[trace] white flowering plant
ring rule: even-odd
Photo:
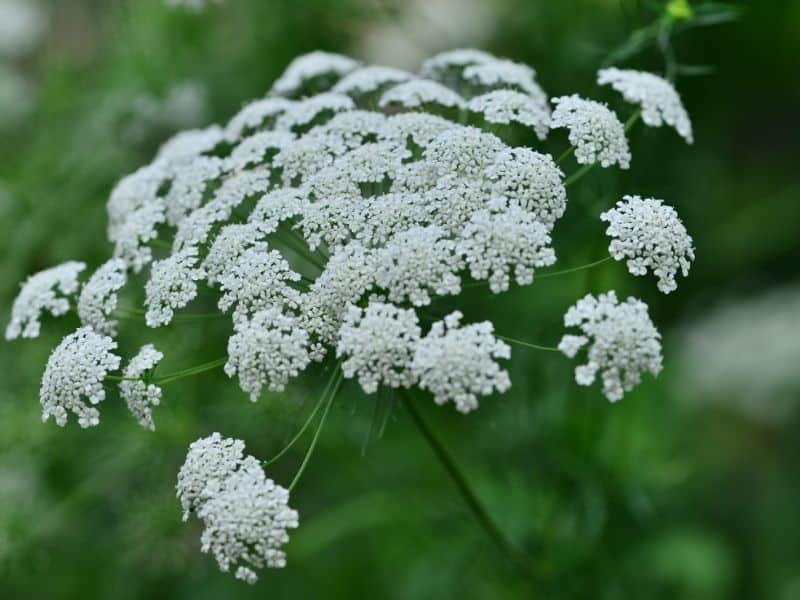
[[[514,347],[586,357],[575,369],[576,384],[590,386],[599,378],[603,396],[615,403],[639,384],[643,373],[657,375],[662,367],[661,337],[643,300],[618,297],[613,290],[590,291],[565,310],[563,339],[551,346],[511,337],[488,321],[466,319],[459,302],[465,288],[480,288],[488,312],[493,294],[613,260],[624,261],[633,276],[652,274],[665,295],[677,289],[676,274],[688,275],[694,256],[693,241],[674,208],[658,199],[627,195],[602,214],[610,240],[607,255],[587,264],[557,270],[554,246],[571,189],[592,169],[628,169],[636,165],[627,134],[639,121],[650,127],[670,126],[688,143],[694,142],[690,119],[670,79],[639,71],[608,68],[598,71],[597,84],[612,86],[630,105],[623,117],[605,103],[571,93],[549,99],[533,68],[482,51],[461,49],[434,55],[416,73],[365,64],[341,55],[317,51],[294,59],[266,96],[247,104],[225,124],[180,133],[164,144],[151,163],[122,178],[109,195],[107,233],[114,255],[82,281],[85,263],[70,261],[30,276],[23,284],[6,329],[6,339],[38,336],[43,315],[60,316],[74,308],[82,324],[55,348],[46,365],[39,393],[44,417],[64,427],[73,415],[82,428],[98,426],[108,389],[112,388],[145,430],[157,428],[159,404],[170,401],[165,385],[220,367],[256,403],[265,390],[280,393],[306,370],[331,372],[313,410],[288,445],[269,461],[244,454],[244,442],[216,433],[193,442],[178,475],[177,495],[186,519],[193,514],[203,523],[202,550],[213,554],[221,570],[253,584],[262,568],[285,566],[288,531],[299,526],[299,515],[289,504],[345,379],[354,379],[365,395],[393,389],[492,537],[526,573],[533,567],[502,535],[417,407],[428,399],[467,415],[486,398],[509,391],[513,382],[507,369]],[[128,349],[118,334],[127,327],[170,330],[172,325],[209,319],[229,322],[228,341],[220,340],[220,358],[172,372],[159,372],[164,353],[151,343]],[[267,477],[265,468],[290,450],[315,422],[314,434],[294,479],[285,488]],[[201,297],[213,298],[216,310],[206,314],[194,310]]]

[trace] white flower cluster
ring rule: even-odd
[[[402,309],[390,304],[379,302],[371,302],[366,309],[350,306],[340,329],[336,355],[348,357],[341,364],[344,376],[348,378],[357,377],[360,385],[366,393],[375,393],[380,383],[394,388],[401,387],[408,387],[414,383],[414,377],[410,370],[410,366],[416,346],[421,336],[417,315],[413,310]]]
[[[40,390],[40,400],[43,410],[42,418],[45,422],[52,416],[60,427],[66,424],[69,410],[77,416],[79,425],[84,428],[99,425],[99,412],[94,406],[105,399],[104,379],[109,372],[117,370],[122,359],[112,352],[117,348],[117,343],[109,337],[99,334],[89,327],[82,327],[66,337],[53,351],[49,358],[42,380]],[[88,404],[84,402],[81,398],[87,398]]]
[[[651,198],[644,199],[639,196],[624,196],[623,200],[618,202],[615,208],[601,214],[601,219],[609,224],[606,232],[612,239],[608,250],[615,260],[627,260],[627,268],[630,273],[637,276],[645,275],[649,269],[658,279],[658,289],[665,294],[672,292],[677,288],[675,277],[679,270],[687,277],[694,255],[693,240],[686,230],[674,208],[664,204],[662,200]]]
[[[152,407],[159,405],[162,395],[161,387],[142,379],[163,359],[163,354],[150,343],[141,348],[138,354],[131,359],[123,371],[123,379],[119,384],[120,395],[125,401],[130,411],[142,427],[154,431],[155,427],[152,415]]]
[[[493,333],[493,326],[489,321],[462,326],[460,324],[462,313],[455,311],[433,325],[430,331],[417,345],[411,367],[418,378],[420,387],[431,392],[437,405],[453,401],[458,411],[465,413],[478,408],[477,395],[487,395],[495,391],[502,393],[510,388],[511,383],[507,372],[500,369],[495,359],[510,359],[510,348],[504,343],[496,339]]]
[[[151,373],[164,356],[150,344],[144,345],[119,376],[108,375],[120,367],[113,314],[129,274],[147,270],[145,323],[152,328],[166,325],[206,287],[218,295],[217,308],[232,317],[224,369],[255,402],[265,388],[279,393],[310,364],[334,349],[345,377],[357,379],[365,393],[375,393],[380,385],[396,388],[416,386],[430,393],[437,404],[451,403],[463,414],[478,408],[478,397],[507,391],[512,383],[499,361],[510,359],[510,349],[489,321],[462,325],[462,312],[455,311],[426,328],[415,310],[462,291],[465,277],[486,283],[493,294],[533,282],[536,269],[555,263],[552,235],[567,206],[564,175],[551,156],[504,142],[501,131],[515,138],[521,125],[544,141],[553,128],[566,128],[578,163],[628,168],[631,157],[623,125],[605,105],[573,95],[554,98],[553,113],[532,68],[475,50],[454,50],[426,60],[418,75],[386,67],[366,66],[341,55],[317,52],[295,59],[265,98],[246,104],[227,124],[177,134],[162,146],[152,163],[121,179],[108,197],[108,236],[114,247],[113,258],[99,267],[84,286],[76,305],[83,327],[65,338],[49,359],[40,390],[43,416],[64,425],[71,410],[83,428],[97,424],[106,381],[118,380],[121,396],[141,426],[154,430],[152,412],[162,393]],[[186,519],[192,511],[203,521],[202,551],[213,553],[221,569],[252,583],[259,568],[284,566],[287,530],[298,526],[298,514],[288,507],[289,492],[268,479],[256,458],[244,456],[244,443],[215,434],[192,444],[178,478],[177,491]],[[581,299],[565,315],[565,326],[580,328],[582,335],[565,335],[558,348],[570,358],[587,346],[588,361],[575,369],[577,383],[588,386],[601,374],[604,395],[614,402],[639,383],[642,371],[661,371],[661,341],[644,304],[632,298],[621,304],[611,292]],[[653,271],[663,292],[674,290],[677,270],[687,273],[694,256],[692,241],[674,210],[657,200],[628,196],[605,214],[611,254],[637,275]],[[67,313],[85,264],[71,261],[28,278],[15,302],[5,337],[36,337],[42,312]],[[606,70],[599,77],[642,106],[645,123],[669,123],[690,140],[692,131],[673,88],[641,76]],[[161,379],[167,381],[220,364],[214,361]],[[202,0],[181,0],[198,8]],[[482,130],[488,123],[499,135]]]
[[[552,98],[556,107],[552,114],[551,128],[567,128],[569,132],[569,141],[575,148],[575,156],[578,163],[583,164],[599,163],[604,168],[617,164],[623,169],[629,168],[631,156],[624,128],[614,112],[603,104],[574,95]]]
[[[650,73],[633,70],[624,70],[616,68],[599,70],[597,80],[599,85],[609,85],[622,94],[626,101],[640,105],[642,110],[642,119],[647,126],[660,127],[665,123],[675,129],[689,144],[693,143],[692,125],[689,117],[674,86],[669,81]]]
[[[98,268],[86,283],[82,287],[77,306],[77,311],[83,325],[92,327],[97,332],[112,336],[116,334],[117,321],[108,318],[117,307],[118,299],[117,292],[124,287],[127,282],[127,266],[124,260],[116,258],[112,258]]]
[[[620,304],[614,291],[596,296],[588,294],[569,309],[564,316],[565,327],[576,327],[582,330],[582,335],[565,334],[558,347],[568,358],[573,358],[584,346],[589,345],[586,363],[575,368],[576,382],[580,385],[592,385],[599,371],[602,379],[604,395],[612,402],[620,400],[625,392],[631,391],[641,380],[641,372],[648,372],[656,376],[661,370],[662,362],[660,335],[650,319],[647,305],[631,296]]]
[[[289,507],[289,492],[266,477],[258,460],[251,456],[244,456],[244,442],[221,437],[219,432],[191,443],[185,462],[178,475],[177,495],[184,510],[184,521],[194,511],[205,527],[201,539],[202,551],[213,553],[221,570],[228,573],[233,566],[237,578],[252,584],[258,580],[256,569],[285,567],[286,559],[282,547],[289,539],[287,531],[299,525],[298,513]]]
[[[376,392],[380,383],[393,388],[417,386],[432,393],[437,405],[452,401],[460,412],[466,413],[478,407],[477,396],[506,391],[510,386],[510,379],[495,361],[510,358],[510,348],[493,336],[493,325],[489,322],[460,326],[462,314],[457,311],[434,323],[426,336],[422,336],[417,315],[413,309],[402,309],[374,298],[364,310],[350,305],[340,331],[336,356],[344,358],[341,367],[346,378],[356,377],[363,390],[369,394]]]
[[[10,340],[18,338],[36,338],[40,332],[40,317],[44,310],[55,316],[61,316],[69,311],[70,305],[67,297],[75,294],[79,288],[78,274],[86,268],[85,263],[70,261],[39,272],[31,276],[21,285],[21,289],[13,304],[11,319],[5,331],[5,339]]]
[[[235,322],[235,333],[228,339],[228,361],[224,368],[230,378],[238,373],[240,388],[249,393],[252,401],[256,402],[265,384],[272,391],[281,392],[289,380],[299,374],[310,362],[308,347],[309,336],[305,330],[295,325],[294,318],[282,314],[277,308],[270,308],[256,312],[251,319],[243,318]]]

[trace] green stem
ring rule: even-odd
[[[557,166],[565,160],[575,151],[576,147],[572,144],[567,150],[562,153],[556,161]]]
[[[316,446],[320,433],[323,428],[330,408],[341,384],[343,376],[338,364],[335,373],[335,381],[332,389],[330,393],[318,426],[315,432],[310,445],[302,462],[294,478],[287,489],[291,492],[297,484],[302,476],[308,464]]]
[[[154,384],[159,385],[163,385],[194,375],[217,368],[223,365],[227,362],[227,357],[223,357],[183,370],[167,374],[153,381]]]
[[[535,279],[539,279],[551,277],[570,273],[588,269],[606,262],[612,259],[611,255],[590,263],[575,267],[557,271],[540,274],[535,274]]]
[[[326,398],[336,375],[337,371],[334,371],[328,380],[322,394],[308,417],[300,429],[286,445],[274,456],[270,459],[264,461],[264,465],[267,466],[275,462],[279,459],[298,441],[315,417]]]
[[[568,177],[564,183],[565,187],[568,187],[580,179],[584,176],[594,167],[596,163],[590,163],[584,165],[577,171]]]
[[[531,343],[519,340],[505,336],[497,334],[495,334],[496,337],[505,341],[533,349],[547,351],[555,352],[559,352],[558,348],[549,346],[545,346]]]
[[[415,424],[453,481],[473,515],[489,537],[507,558],[523,573],[529,577],[533,576],[529,562],[506,538],[480,502],[464,475],[447,450],[426,422],[412,400],[410,393],[405,393],[404,398],[404,403]]]

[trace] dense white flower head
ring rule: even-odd
[[[122,380],[119,384],[120,395],[127,405],[131,413],[142,427],[154,431],[155,427],[152,415],[152,407],[159,405],[162,395],[161,387],[142,379],[163,359],[163,353],[159,351],[150,343],[141,348],[137,355],[133,357],[123,371],[123,375],[126,379]]]
[[[372,300],[365,310],[351,305],[347,311],[339,335],[336,353],[338,357],[345,357],[341,365],[344,376],[348,378],[357,377],[360,385],[366,393],[371,394],[377,391],[379,384],[383,384],[393,388],[408,387],[414,383],[415,378],[410,369],[415,348],[421,336],[417,315],[413,310],[399,308],[391,304]]]
[[[492,192],[509,200],[512,204],[516,204],[530,212],[550,231],[558,219],[562,217],[566,209],[567,197],[563,180],[564,175],[551,156],[522,147],[504,149],[498,153],[493,164],[486,169],[485,174],[491,185]]]
[[[503,59],[496,59],[471,65],[464,70],[463,77],[482,87],[491,89],[498,88],[513,88],[528,95],[540,105],[547,106],[547,96],[535,79],[536,71],[527,65]]]
[[[292,101],[277,97],[268,97],[248,103],[229,121],[225,128],[225,138],[233,142],[256,130],[268,125],[270,120],[275,118],[283,113],[293,105]]]
[[[378,286],[386,291],[390,302],[402,302],[407,300],[416,306],[431,304],[431,291],[436,295],[457,295],[461,290],[461,281],[458,273],[462,267],[463,261],[456,251],[456,243],[447,237],[443,229],[436,226],[413,227],[397,234],[377,253],[377,267],[375,273],[375,281]]]
[[[426,105],[438,105],[446,107],[458,108],[464,105],[464,100],[460,95],[439,83],[433,80],[421,79],[415,79],[400,84],[386,91],[381,97],[379,104],[381,108],[396,106],[413,109],[421,108]]]
[[[222,437],[218,432],[191,444],[177,478],[176,494],[182,506],[184,522],[193,511],[205,526],[201,539],[202,552],[212,552],[222,572],[229,572],[233,566],[237,578],[252,584],[257,580],[256,569],[267,567],[279,568],[286,565],[286,557],[281,548],[288,540],[287,530],[299,526],[298,513],[288,506],[289,492],[266,477],[259,461],[253,457],[244,455],[245,443],[240,440]]]
[[[631,156],[624,128],[614,112],[601,103],[571,95],[551,99],[556,106],[552,114],[551,128],[567,128],[569,132],[569,141],[575,148],[575,156],[578,163],[583,164],[599,163],[604,168],[617,164],[624,169],[629,168]]]
[[[355,303],[370,290],[373,284],[377,259],[374,253],[355,240],[337,249],[331,256],[321,274],[301,297],[300,323],[317,341],[323,343],[315,348],[316,358],[320,358],[324,353],[324,346],[334,344],[347,306]]]
[[[224,130],[218,125],[212,125],[205,128],[189,130],[178,132],[161,145],[156,156],[155,162],[164,163],[197,157],[213,150],[225,140]]]
[[[182,159],[179,168],[176,164],[176,172],[171,181],[169,190],[164,197],[165,209],[164,213],[168,224],[175,227],[190,213],[199,207],[202,203],[207,189],[210,183],[218,179],[228,168],[226,162],[219,158],[200,155]]]
[[[691,121],[678,93],[669,81],[651,73],[633,70],[625,70],[612,67],[600,70],[597,75],[598,85],[609,85],[622,94],[626,101],[640,105],[642,110],[642,119],[644,123],[652,127],[660,127],[665,123],[675,129],[689,144],[693,143],[693,135]]]
[[[94,407],[106,398],[103,382],[107,374],[118,369],[121,359],[112,352],[118,346],[111,338],[95,332],[91,327],[82,327],[66,337],[51,353],[42,380],[40,390],[40,401],[43,409],[42,418],[46,422],[51,416],[59,426],[65,426],[70,411],[75,414],[82,428],[99,425],[99,411]]]
[[[464,229],[456,250],[464,257],[473,279],[488,280],[491,291],[497,293],[508,290],[512,268],[516,282],[520,285],[530,285],[533,281],[535,268],[552,265],[556,261],[555,253],[549,245],[551,240],[546,227],[535,219],[534,215],[517,206],[508,207],[504,198],[491,201],[487,209],[476,211]]]
[[[276,130],[286,130],[301,129],[310,124],[321,115],[338,113],[355,109],[355,105],[352,99],[347,95],[329,92],[320,94],[306,98],[291,105],[277,120]]]
[[[359,62],[343,55],[319,51],[314,51],[296,58],[292,61],[279,79],[275,81],[271,91],[271,95],[288,96],[296,94],[307,82],[313,79],[323,77],[330,77],[336,80],[361,66]]]
[[[488,123],[502,124],[519,123],[533,129],[540,141],[546,139],[550,124],[550,111],[548,106],[537,101],[529,95],[511,90],[505,89],[499,89],[472,98],[467,105],[470,111],[481,114]]]
[[[291,269],[290,265],[276,249],[267,251],[256,246],[245,250],[223,275],[217,279],[222,294],[218,303],[220,311],[227,312],[234,306],[234,322],[265,308],[286,306],[294,308],[299,304],[300,292],[291,285],[301,280],[301,275]]]
[[[412,362],[412,371],[419,380],[419,386],[432,393],[437,404],[453,402],[457,410],[464,414],[478,408],[477,396],[507,391],[511,384],[508,373],[500,368],[495,360],[510,358],[510,348],[493,336],[493,326],[489,321],[463,326],[459,325],[463,314],[455,311],[433,325],[427,335],[417,344]]]
[[[119,181],[112,191],[107,204],[108,222],[108,238],[115,245],[114,256],[125,260],[129,267],[137,273],[152,260],[152,250],[147,244],[158,237],[157,226],[166,220],[166,205],[163,197],[159,196],[159,192],[164,183],[171,177],[172,173],[163,162],[157,161],[150,165],[143,167]]]
[[[235,332],[228,340],[228,360],[224,368],[226,373],[230,378],[238,374],[240,388],[249,394],[252,401],[257,401],[263,387],[275,392],[283,391],[288,381],[299,374],[310,362],[308,333],[296,324],[295,320],[274,307],[256,312],[250,319],[241,319],[235,322]]]
[[[658,289],[665,294],[672,292],[678,287],[674,277],[679,271],[687,277],[694,255],[693,241],[673,207],[663,204],[662,200],[637,196],[624,196],[623,200],[618,202],[615,208],[601,214],[601,219],[609,224],[606,232],[612,239],[608,250],[615,260],[626,260],[628,270],[632,275],[641,276],[650,271],[658,278]]]
[[[641,382],[641,373],[648,372],[656,376],[662,369],[661,337],[650,318],[647,305],[641,301],[631,297],[620,304],[614,291],[596,296],[588,294],[569,309],[564,318],[565,327],[578,327],[583,335],[564,335],[558,347],[566,356],[573,358],[583,347],[588,345],[587,362],[575,368],[576,382],[580,385],[591,385],[599,373],[602,380],[603,393],[612,403],[619,400]]]
[[[244,450],[245,446],[243,441],[229,438],[224,438],[216,432],[210,436],[199,439],[190,444],[185,460],[177,476],[176,495],[180,502],[183,512],[183,521],[188,520],[190,512],[194,512],[209,498],[205,492],[208,485],[215,481],[221,481],[232,475],[244,459]]]
[[[70,305],[67,297],[75,294],[79,287],[78,275],[86,268],[85,262],[69,261],[57,266],[39,272],[27,278],[13,304],[11,319],[5,330],[5,340],[20,338],[36,338],[40,332],[40,317],[44,310],[55,316],[60,316],[68,312]]]
[[[388,85],[396,84],[408,81],[415,76],[403,70],[390,67],[371,65],[356,69],[344,77],[333,86],[332,91],[352,95],[362,94],[374,92]]]
[[[117,292],[124,287],[127,282],[127,266],[124,260],[112,258],[98,268],[84,285],[80,294],[77,305],[77,311],[83,325],[92,327],[97,332],[112,336],[116,334],[117,321],[109,318],[117,306],[118,298]]]
[[[224,479],[211,482],[207,488],[209,499],[199,507],[197,514],[206,527],[201,535],[202,551],[212,553],[223,573],[235,567],[235,577],[252,585],[258,578],[256,571],[265,567],[280,568],[286,566],[286,556],[281,547],[290,540],[287,530],[297,528],[299,524],[299,514],[289,507],[289,491],[267,478],[258,460],[249,455],[241,463],[236,471]]]
[[[196,266],[198,258],[196,248],[188,248],[174,253],[165,259],[154,262],[151,270],[150,277],[145,286],[145,304],[147,308],[145,316],[146,324],[150,327],[157,327],[168,324],[172,321],[175,310],[185,307],[192,300],[196,297],[198,289],[196,282],[204,277],[203,271]]]

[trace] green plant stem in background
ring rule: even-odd
[[[343,375],[339,364],[337,366],[334,375],[335,380],[319,423],[305,456],[294,478],[288,487],[290,492],[294,489],[302,476],[308,464],[316,446],[320,434],[324,426],[328,413],[337,393],[342,381]]]
[[[263,461],[265,466],[268,466],[281,458],[298,440],[303,434],[315,417],[326,398],[337,372],[336,369],[331,375],[327,382],[322,394],[308,417],[300,429],[286,445],[274,456],[270,459]]]
[[[223,357],[177,372],[171,373],[154,380],[153,383],[157,385],[162,385],[204,372],[215,369],[223,365],[228,361],[227,357]]]
[[[497,338],[506,341],[510,343],[519,345],[533,349],[547,351],[555,352],[559,352],[558,348],[554,347],[535,344],[519,340],[505,336],[497,334],[495,334]]]
[[[606,262],[612,259],[612,256],[607,256],[602,259],[583,265],[558,271],[535,275],[536,280],[570,273],[588,269]]]
[[[464,475],[447,450],[426,422],[416,407],[410,390],[405,390],[403,397],[404,403],[414,423],[450,476],[464,500],[478,522],[493,542],[504,555],[524,576],[533,579],[534,575],[531,563],[528,558],[509,542],[480,502]]]

